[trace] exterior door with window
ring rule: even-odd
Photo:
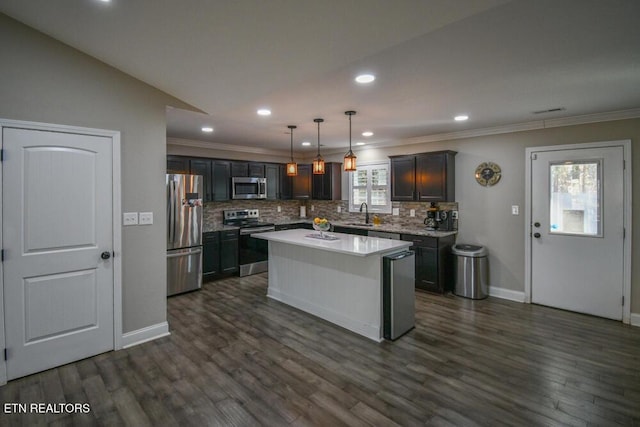
[[[619,320],[623,316],[624,267],[624,154],[622,145],[606,147],[533,152],[531,156],[531,298],[533,303]]]

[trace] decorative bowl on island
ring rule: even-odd
[[[314,229],[319,232],[321,237],[324,237],[324,232],[326,232],[330,230],[331,225],[327,219],[325,218],[321,218],[317,217],[313,219],[313,224],[312,224]]]

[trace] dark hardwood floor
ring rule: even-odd
[[[7,383],[0,390],[1,402],[90,403],[91,413],[78,415],[53,414],[41,415],[0,414],[0,425],[71,425],[192,426],[315,425],[319,426],[506,425],[640,425],[640,329],[616,322],[533,305],[527,305],[491,298],[481,301],[417,293],[417,327],[398,341],[378,344],[299,311],[266,298],[267,276],[263,274],[208,283],[201,291],[170,298],[168,305],[171,336],[121,351],[108,353]]]

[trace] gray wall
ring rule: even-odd
[[[166,143],[165,105],[170,104],[184,108],[188,106],[151,87],[96,60],[0,14],[0,51],[3,55],[0,70],[0,118],[114,130],[121,131],[121,151],[122,207],[124,211],[153,211],[155,223],[151,226],[123,227],[122,233],[123,303],[123,332],[132,331],[166,321],[165,195]]]

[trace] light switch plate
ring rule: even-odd
[[[152,225],[153,223],[153,212],[140,212],[139,215],[139,224],[142,225]]]
[[[392,215],[394,216],[398,216],[399,214],[399,208],[392,208]]]
[[[123,213],[123,226],[127,226],[136,225],[138,224],[138,213],[136,212],[126,212],[128,213]]]
[[[519,215],[519,206],[517,205],[512,205],[512,215]]]
[[[453,220],[457,220],[459,217],[458,211],[456,210],[455,210],[451,212],[451,217]]]

